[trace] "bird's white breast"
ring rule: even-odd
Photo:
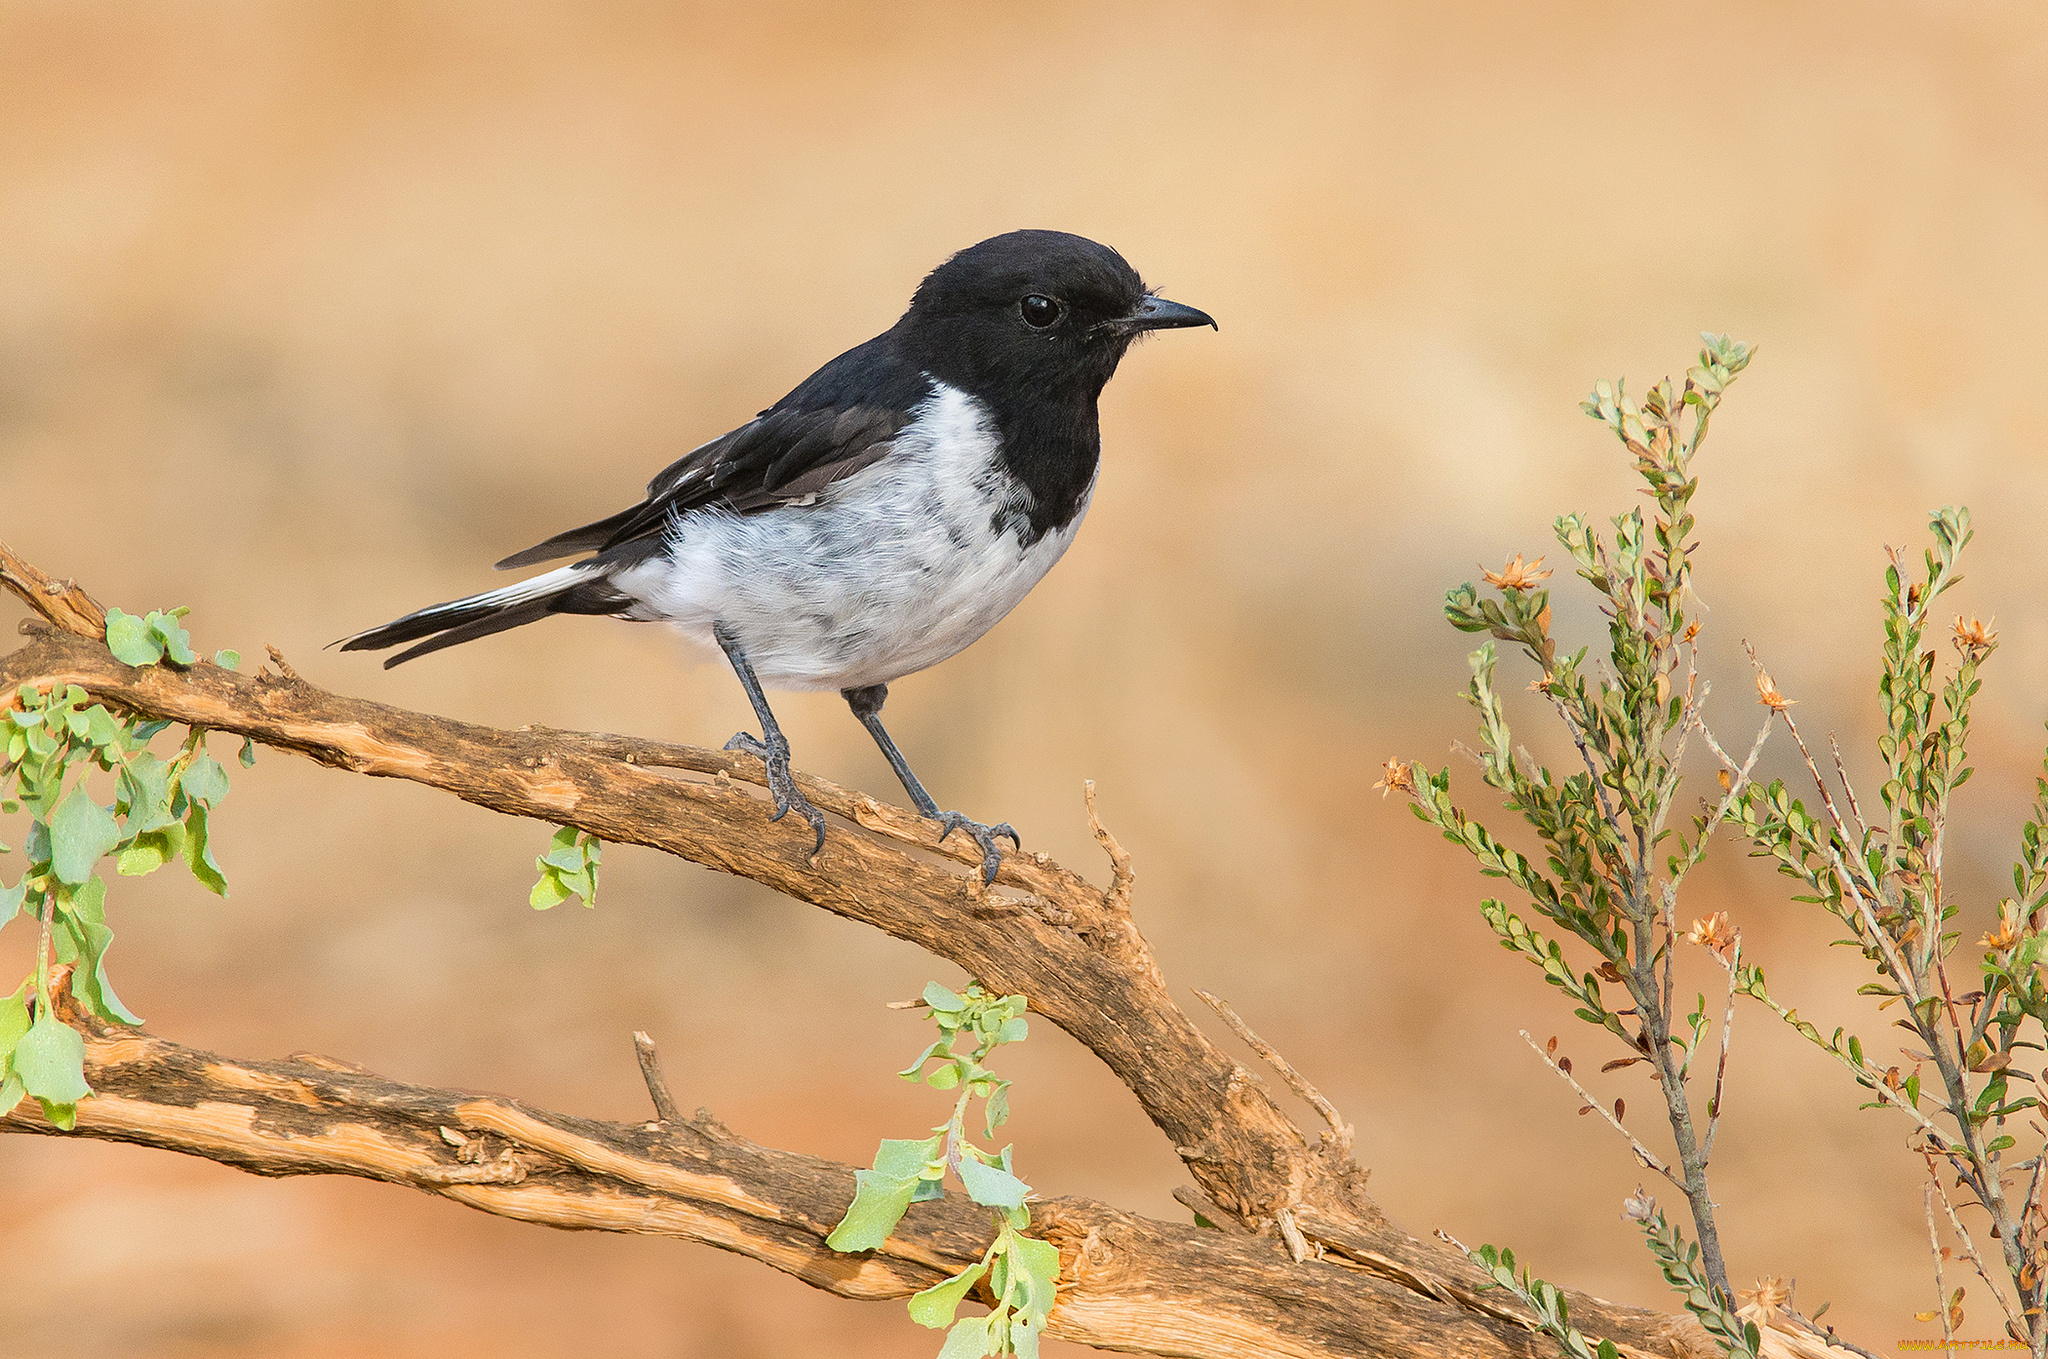
[[[741,516],[711,508],[686,513],[670,528],[668,553],[615,576],[612,583],[639,601],[631,616],[667,621],[704,646],[715,646],[712,625],[723,621],[736,637],[764,683],[777,688],[838,689],[885,683],[947,659],[983,635],[1015,607],[1061,556],[1079,528],[1088,497],[1071,521],[1025,544],[1031,495],[1002,467],[995,423],[980,400],[941,383],[882,459],[820,493],[814,501]]]

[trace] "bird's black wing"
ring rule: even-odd
[[[560,534],[496,563],[499,569],[525,566],[577,553],[604,552],[659,537],[680,513],[712,505],[740,515],[807,501],[832,484],[873,464],[889,452],[898,434],[915,418],[915,409],[932,391],[931,379],[894,353],[887,334],[838,357],[756,419],[691,451],[653,478],[644,501],[609,517]]]

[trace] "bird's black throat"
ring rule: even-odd
[[[1031,496],[1029,508],[999,516],[998,530],[1015,527],[1026,548],[1047,534],[1067,527],[1084,507],[1099,464],[1101,442],[1097,404],[1093,392],[1068,401],[1031,399],[1002,403],[984,398],[994,417],[1000,439],[1000,459],[1005,469]]]
[[[1127,336],[1103,332],[1079,344],[1043,345],[1024,338],[931,324],[919,326],[913,316],[905,321],[904,347],[927,376],[972,396],[987,410],[996,427],[1002,468],[1029,494],[1030,506],[998,511],[997,530],[1016,528],[1025,547],[1070,524],[1083,508],[1097,472],[1101,449],[1098,398],[1130,343]]]

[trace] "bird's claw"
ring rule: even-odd
[[[765,742],[743,730],[734,735],[725,746],[726,750],[747,753],[763,761],[767,777],[768,786],[776,806],[771,822],[778,821],[793,810],[803,816],[814,830],[815,840],[812,856],[823,850],[826,834],[826,823],[823,813],[807,800],[798,789],[790,767],[790,753],[786,742]]]
[[[993,884],[1000,862],[1000,853],[995,844],[996,837],[1008,837],[1014,848],[1021,850],[1021,841],[1016,831],[1006,822],[991,826],[979,823],[956,811],[941,812],[934,817],[942,826],[940,842],[957,830],[966,831],[982,850],[982,876],[985,885]]]

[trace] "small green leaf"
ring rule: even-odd
[[[580,872],[584,866],[584,854],[574,846],[565,848],[554,848],[539,858],[538,864],[557,868],[566,873]]]
[[[164,613],[153,610],[145,619],[151,636],[161,644],[163,655],[174,664],[182,667],[195,665],[197,658],[190,645],[189,633],[175,621],[189,611],[177,609]]]
[[[26,982],[16,992],[0,1001],[0,1071],[6,1071],[9,1057],[22,1036],[29,1031],[31,1020],[25,998],[29,986]]]
[[[25,999],[30,984],[25,983],[16,992],[0,1001],[0,1117],[5,1117],[26,1095],[26,1089],[11,1070],[10,1058],[18,1042],[30,1029],[31,1023]]]
[[[0,928],[11,921],[18,911],[26,895],[26,878],[11,888],[0,887]]]
[[[116,659],[129,666],[151,666],[164,657],[163,641],[153,636],[144,619],[128,614],[117,608],[109,608],[105,642]]]
[[[38,1100],[46,1119],[55,1127],[62,1131],[68,1132],[74,1130],[76,1115],[76,1102],[56,1102],[45,1100]]]
[[[1010,1294],[1018,1311],[1036,1327],[1042,1327],[1055,1301],[1060,1260],[1058,1248],[1050,1242],[1031,1237],[1015,1236],[1011,1247],[1012,1275]],[[1028,1296],[1017,1297],[1019,1282],[1028,1285]]]
[[[966,1000],[933,980],[925,987],[922,998],[932,1010],[951,1014],[958,1013],[966,1007]]]
[[[551,870],[545,870],[535,884],[530,894],[529,903],[534,910],[548,910],[568,899],[574,894],[563,884],[559,875]]]
[[[856,1195],[843,1218],[826,1240],[831,1249],[848,1252],[872,1249],[885,1241],[906,1210],[923,1178],[926,1166],[938,1155],[942,1134],[921,1140],[884,1139],[879,1146],[872,1169],[856,1171]]]
[[[120,851],[116,858],[117,873],[124,876],[142,876],[179,857],[183,849],[186,833],[183,824],[172,822],[168,826],[139,834],[132,844]]]
[[[117,745],[122,734],[121,723],[102,705],[96,704],[85,713],[86,723],[86,739],[95,746],[103,748]]]
[[[972,1200],[985,1206],[1009,1209],[1021,1208],[1030,1187],[1008,1171],[997,1167],[984,1165],[970,1157],[962,1157],[957,1168],[962,1183]]]
[[[91,877],[94,865],[122,839],[121,830],[111,814],[78,786],[59,805],[48,820],[52,870],[60,882],[74,887]]]
[[[975,1284],[986,1272],[985,1266],[978,1262],[958,1274],[913,1296],[908,1304],[911,1319],[920,1325],[934,1329],[943,1329],[952,1326],[958,1306]]]
[[[195,803],[189,810],[186,821],[186,836],[183,848],[188,866],[195,879],[215,894],[223,897],[227,896],[227,885],[223,874],[210,851],[206,808]]]
[[[828,1236],[827,1245],[836,1251],[851,1252],[874,1249],[887,1239],[909,1206],[920,1178],[881,1175],[871,1169],[856,1172],[856,1194],[844,1217]]]
[[[990,1353],[989,1334],[990,1316],[970,1318],[957,1322],[949,1333],[937,1359],[981,1359]]]
[[[82,1037],[43,1008],[26,1034],[16,1043],[9,1067],[28,1093],[50,1104],[73,1104],[92,1093],[83,1076],[84,1044]]]
[[[237,669],[240,662],[240,655],[237,651],[230,649],[221,649],[216,652],[213,658],[213,663],[220,668],[232,671]]]
[[[895,1139],[882,1139],[873,1162],[873,1169],[879,1173],[892,1176],[921,1175],[939,1157],[943,1143],[943,1133],[936,1133],[931,1137],[917,1140]]]
[[[73,894],[70,909],[62,918],[63,928],[73,939],[78,955],[71,979],[71,989],[74,996],[96,1014],[109,1021],[129,1025],[139,1025],[144,1021],[126,1008],[112,988],[105,971],[104,956],[112,940],[112,931],[104,923],[105,883],[96,877]]]
[[[229,780],[224,768],[208,754],[201,750],[194,758],[180,777],[179,783],[189,800],[213,808],[226,797],[229,791]]]
[[[1009,1117],[1008,1094],[1010,1083],[1005,1081],[998,1085],[988,1098],[985,1109],[985,1134],[992,1138],[998,1129]]]
[[[933,1057],[945,1053],[948,1046],[947,1040],[942,1039],[929,1045],[915,1062],[896,1074],[903,1078],[913,1080],[917,1079],[925,1063]]]
[[[253,767],[256,760],[256,751],[253,738],[245,738],[238,756],[240,764],[245,768]]]

